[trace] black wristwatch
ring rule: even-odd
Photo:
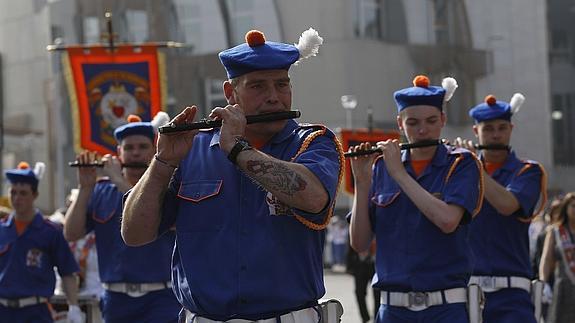
[[[235,144],[231,150],[227,157],[234,165],[237,163],[237,157],[240,152],[253,149],[247,140],[241,137],[236,137]]]

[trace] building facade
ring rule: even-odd
[[[105,28],[104,13],[111,10],[118,41],[136,42],[173,40],[186,43],[185,49],[164,49],[167,58],[168,94],[166,110],[173,116],[185,105],[197,104],[204,117],[214,107],[226,104],[220,86],[226,75],[216,55],[220,50],[242,42],[245,32],[251,29],[261,29],[269,40],[296,42],[301,32],[310,27],[317,29],[325,40],[319,55],[291,68],[294,96],[293,107],[302,111],[302,121],[324,123],[333,129],[346,126],[346,114],[341,105],[340,96],[353,93],[359,102],[352,115],[353,127],[367,127],[367,110],[372,109],[375,128],[396,129],[396,110],[392,94],[397,89],[409,86],[414,75],[427,73],[435,84],[447,75],[458,79],[459,88],[447,108],[448,120],[446,138],[473,137],[468,110],[489,93],[508,101],[516,91],[526,95],[526,103],[514,120],[517,125],[511,142],[518,155],[541,161],[549,172],[550,190],[575,190],[575,141],[567,126],[574,117],[575,94],[570,80],[575,74],[566,72],[563,65],[573,66],[574,38],[573,24],[569,24],[569,11],[561,7],[568,0],[488,0],[484,1],[458,0],[193,0],[86,0],[16,1],[0,0],[0,51],[2,78],[0,94],[3,118],[2,152],[4,168],[13,167],[19,160],[48,161],[48,174],[41,186],[40,206],[46,210],[53,210],[63,203],[66,192],[76,184],[75,172],[66,166],[74,157],[70,108],[62,75],[58,51],[49,53],[44,48],[49,44],[95,43],[99,41]],[[338,205],[344,209],[349,202],[343,195]],[[567,15],[561,22],[553,15]],[[567,84],[557,79],[562,74]]]

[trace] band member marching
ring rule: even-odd
[[[473,154],[465,149],[458,149],[442,144],[401,151],[398,140],[388,140],[376,144],[382,152],[381,158],[373,155],[354,157],[352,161],[355,183],[355,195],[351,218],[350,235],[352,247],[359,252],[367,250],[372,240],[376,238],[376,273],[374,287],[381,290],[381,303],[376,322],[469,322],[469,315],[465,305],[468,299],[466,288],[471,271],[470,251],[467,241],[469,222],[481,208],[483,191],[480,164]],[[397,125],[404,133],[409,143],[438,140],[446,121],[444,106],[453,94],[457,85],[453,78],[445,78],[441,87],[429,85],[429,79],[423,75],[414,78],[414,86],[397,91],[394,96],[398,108]],[[352,148],[352,153],[371,149],[368,142]]]
[[[531,280],[533,276],[529,253],[528,228],[533,215],[538,213],[535,209],[539,196],[543,195],[542,206],[546,203],[546,178],[544,168],[538,163],[531,160],[520,160],[509,146],[514,125],[511,120],[512,116],[518,112],[524,101],[523,95],[516,93],[509,102],[499,101],[492,95],[487,96],[483,102],[470,110],[469,114],[475,121],[473,129],[479,145],[475,145],[472,141],[457,138],[454,144],[473,150],[479,146],[478,154],[484,165],[485,201],[479,214],[471,225],[470,241],[474,256],[474,269],[470,283],[479,285],[485,293],[486,299],[483,317],[485,322],[535,322],[534,308],[531,298]]]
[[[312,323],[328,321],[317,302],[324,294],[322,255],[326,227],[333,210],[337,188],[342,176],[343,155],[339,143],[332,132],[323,125],[301,125],[292,120],[286,120],[246,125],[248,116],[291,110],[292,88],[288,70],[296,61],[316,54],[323,39],[311,28],[302,34],[297,45],[267,41],[261,31],[249,31],[245,43],[219,53],[219,57],[229,77],[222,86],[229,105],[213,108],[210,117],[221,121],[221,127],[205,131],[192,130],[178,134],[161,134],[155,158],[146,173],[126,198],[122,227],[123,237],[129,245],[144,245],[175,224],[177,239],[172,263],[174,290],[184,309],[181,316],[182,322],[287,322]],[[194,106],[187,108],[172,121],[175,127],[192,122],[197,110]]]
[[[66,213],[64,231],[66,238],[70,241],[78,240],[90,232],[95,231],[100,279],[105,290],[102,300],[102,314],[106,322],[177,322],[180,306],[171,289],[171,277],[170,264],[175,237],[174,231],[170,230],[148,245],[138,248],[129,247],[122,240],[120,229],[122,217],[122,196],[140,179],[146,168],[125,166],[147,165],[154,156],[156,132],[155,128],[169,121],[168,115],[162,112],[157,114],[152,122],[144,122],[137,116],[129,116],[129,122],[115,129],[114,135],[118,143],[117,150],[118,156],[105,155],[99,164],[95,159],[95,154],[84,152],[78,155],[74,164],[78,169],[78,196],[72,203]],[[106,177],[98,179],[96,169],[99,165]]]

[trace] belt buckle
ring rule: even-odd
[[[14,308],[18,308],[20,307],[20,303],[19,299],[7,299],[6,306],[9,307]]]
[[[491,276],[484,276],[480,278],[480,285],[483,289],[488,290],[494,290],[495,288],[495,277]]]
[[[427,293],[423,292],[409,292],[408,295],[408,301],[409,305],[408,307],[413,310],[420,310],[424,309],[428,307],[428,297]]]
[[[137,283],[126,283],[126,292],[129,293],[140,293],[141,291],[141,284]]]

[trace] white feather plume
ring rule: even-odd
[[[319,36],[319,34],[314,28],[310,28],[303,32],[300,37],[298,43],[293,45],[298,49],[300,54],[300,58],[299,58],[298,62],[306,58],[317,55],[319,50],[319,46],[323,44],[323,38]]]
[[[447,77],[442,80],[442,86],[446,91],[444,98],[445,103],[446,102],[450,100],[458,86],[457,81],[453,78],[451,77]]]
[[[163,111],[159,111],[154,117],[151,123],[154,128],[154,129],[158,129],[159,127],[164,125],[170,122],[170,118],[168,114],[167,113]]]
[[[515,93],[512,97],[510,101],[511,111],[512,114],[516,114],[519,111],[525,100],[525,97],[520,93]]]
[[[36,162],[35,166],[33,171],[35,175],[38,180],[42,179],[43,176],[45,172],[46,165],[42,162]]]

